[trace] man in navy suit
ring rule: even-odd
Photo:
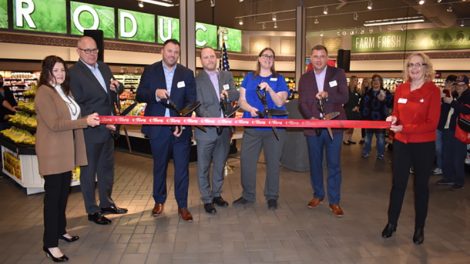
[[[311,60],[313,64],[313,70],[303,74],[299,81],[299,107],[302,114],[306,119],[321,119],[323,114],[327,114],[333,112],[338,112],[341,114],[335,119],[347,119],[342,105],[348,101],[349,94],[345,74],[342,69],[327,66],[328,54],[326,47],[322,45],[316,45],[312,50]],[[333,138],[331,138],[327,129],[305,129],[304,133],[306,137],[307,141],[309,155],[311,183],[314,191],[313,198],[308,204],[308,208],[315,208],[323,201],[325,194],[323,180],[323,154],[326,149],[326,155],[328,171],[327,185],[328,193],[329,206],[334,215],[341,218],[344,214],[342,209],[339,205],[340,199],[341,175],[341,163],[340,159],[343,134],[343,129],[333,129]],[[321,113],[319,107],[319,100],[324,101],[324,113]]]
[[[154,162],[153,174],[154,176],[153,197],[155,201],[155,205],[152,211],[152,215],[156,217],[162,214],[167,197],[166,180],[168,163],[171,156],[173,157],[174,165],[174,182],[175,196],[178,206],[178,212],[183,220],[191,222],[193,218],[187,207],[187,201],[189,181],[189,162],[192,132],[190,127],[159,126],[143,125],[142,132],[149,138]],[[165,42],[161,51],[162,56],[162,60],[146,67],[141,78],[136,97],[137,101],[147,103],[145,111],[145,116],[178,116],[176,112],[165,107],[165,103],[169,100],[175,104],[178,109],[181,109],[188,105],[196,102],[196,89],[193,71],[177,63],[180,51],[180,45],[178,41],[174,39],[170,39]]]
[[[105,217],[104,214],[123,214],[127,213],[127,208],[118,208],[111,197],[114,178],[114,141],[111,133],[115,130],[115,125],[102,125],[95,127],[89,127],[84,129],[84,133],[88,164],[89,165],[81,167],[80,179],[80,183],[85,205],[89,220],[102,225],[110,224],[111,220]],[[85,36],[79,39],[77,45],[77,50],[80,60],[69,70],[71,91],[76,101],[79,105],[81,109],[81,115],[84,116],[97,112],[101,115],[113,115],[114,104],[119,104],[117,95],[123,91],[123,85],[115,80],[108,65],[100,61],[97,61],[99,51],[93,38]],[[98,186],[100,205],[97,205],[95,197],[95,174],[98,182]]]

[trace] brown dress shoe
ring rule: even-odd
[[[311,199],[307,206],[309,207],[307,208],[314,208],[321,204],[323,200],[324,199],[320,199],[315,197],[312,199]]]
[[[329,205],[331,212],[332,210],[332,212],[336,217],[340,217],[344,216],[344,213],[341,207],[337,204],[331,204]]]
[[[193,218],[191,214],[187,208],[180,208],[179,207],[178,212],[182,220],[189,222],[192,222],[193,220]]]
[[[164,209],[164,204],[162,203],[155,203],[155,205],[153,209],[152,210],[152,216],[156,217],[162,214]]]

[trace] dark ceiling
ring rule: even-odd
[[[247,30],[264,30],[295,31],[295,10],[298,4],[302,2],[306,8],[307,24],[307,30],[321,31],[363,27],[363,21],[421,15],[426,18],[426,22],[430,22],[428,26],[442,28],[459,26],[463,20],[466,27],[470,27],[470,0],[426,0],[424,5],[419,5],[417,0],[370,0],[374,6],[371,10],[367,10],[368,0],[245,0],[241,2],[237,0],[196,0],[196,21]],[[121,0],[117,1],[101,0],[80,0],[84,2],[116,7],[179,18],[179,7],[162,7],[149,4],[145,4],[143,8],[138,7],[138,0]],[[276,13],[278,29],[273,29],[272,13]],[[328,15],[323,15],[324,7],[328,7]],[[172,0],[174,4],[179,5],[180,0]],[[239,18],[243,19],[243,26],[239,25]],[[215,3],[215,7],[211,7],[211,3]],[[453,12],[448,12],[449,6]]]

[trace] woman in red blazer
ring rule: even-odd
[[[44,224],[43,249],[54,262],[63,262],[68,260],[67,256],[62,253],[58,246],[59,239],[69,242],[74,242],[80,237],[70,235],[66,230],[66,220],[65,211],[70,187],[73,167],[87,164],[84,138],[82,129],[88,126],[99,126],[99,118],[97,112],[82,118],[80,114],[80,108],[71,94],[69,84],[67,70],[65,63],[59,56],[48,56],[43,61],[38,91],[35,100],[35,108],[38,125],[36,135],[36,152],[38,160],[39,173],[44,179],[45,194],[44,199]]]
[[[432,170],[435,154],[435,146],[436,132],[440,114],[440,90],[432,81],[434,74],[433,67],[428,56],[422,53],[413,53],[408,58],[404,70],[404,83],[397,88],[394,100],[393,113],[387,119],[391,124],[391,130],[395,133],[393,151],[393,177],[388,214],[388,222],[382,233],[383,238],[389,238],[395,232],[403,201],[409,175],[410,168],[414,167],[415,225],[413,241],[416,245],[424,242],[424,227],[427,214],[429,196],[428,183]]]

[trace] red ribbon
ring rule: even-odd
[[[380,129],[385,129],[390,128],[390,122],[382,121],[370,121],[348,120],[316,120],[294,119],[272,119],[250,118],[215,118],[193,117],[167,117],[133,116],[100,116],[100,124],[114,124],[137,125],[173,125],[196,126],[226,126],[249,127],[275,127],[298,128],[357,128]]]

